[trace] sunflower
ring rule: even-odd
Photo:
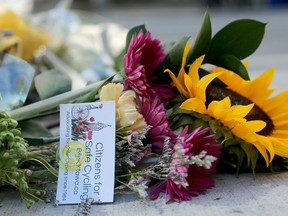
[[[275,89],[270,89],[269,87],[273,79],[275,69],[273,68],[269,69],[259,76],[252,80],[245,80],[235,73],[223,68],[217,67],[210,72],[218,74],[220,70],[221,74],[217,77],[228,86],[224,89],[232,95],[236,96],[235,98],[242,98],[241,101],[248,101],[255,104],[253,110],[245,117],[249,120],[263,120],[268,124],[260,131],[258,133],[259,139],[268,140],[272,146],[276,155],[287,158],[288,156],[288,90],[285,91],[277,95],[271,96]],[[237,104],[237,99],[233,101]]]
[[[224,98],[212,100],[207,95],[208,85],[217,77],[223,77],[222,70],[216,70],[212,73],[204,76],[200,79],[198,70],[205,56],[202,56],[195,61],[189,68],[188,74],[185,72],[186,58],[189,51],[189,45],[187,44],[184,50],[182,62],[182,66],[177,77],[175,76],[173,72],[168,69],[164,72],[168,72],[174,84],[178,91],[186,100],[180,105],[180,109],[191,111],[192,116],[208,121],[208,122],[215,121],[219,123],[221,127],[225,127],[232,133],[232,137],[224,137],[223,143],[230,139],[240,140],[240,144],[244,151],[249,151],[246,144],[252,144],[261,154],[264,157],[267,167],[274,157],[275,151],[271,142],[267,137],[262,136],[259,134],[267,125],[267,123],[261,119],[247,119],[245,118],[255,106],[253,102],[248,103],[241,105],[233,105],[229,96],[224,97]],[[212,131],[223,135],[222,130],[216,129]],[[252,158],[248,159],[248,161]]]

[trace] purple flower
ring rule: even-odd
[[[32,170],[28,169],[26,171],[26,175],[30,177],[30,175],[31,177],[33,173]]]
[[[178,136],[177,141],[172,151],[171,163],[168,170],[168,179],[159,183],[151,190],[150,199],[157,199],[162,191],[166,194],[166,202],[168,202],[169,198],[177,202],[184,200],[191,200],[193,196],[197,196],[201,192],[214,186],[214,182],[210,175],[216,172],[216,164],[220,154],[220,145],[215,144],[211,145],[210,143],[215,141],[215,136],[213,135],[204,136],[209,129],[208,128],[200,131],[200,128],[196,129],[190,135],[186,135],[189,127],[185,127],[182,133]],[[195,163],[191,163],[191,161],[195,161]]]
[[[164,104],[160,102],[160,100],[156,98],[152,99],[151,99],[143,97],[138,99],[139,111],[143,116],[147,124],[147,125],[151,126],[151,129],[149,130],[147,135],[148,143],[152,144],[152,151],[157,153],[161,153],[163,148],[164,142],[167,137],[171,139],[170,140],[172,143],[174,141],[176,137],[172,130],[171,130],[166,112],[168,111],[164,108]]]
[[[146,97],[151,98],[157,97],[165,101],[169,100],[174,97],[175,93],[173,91],[171,86],[166,83],[162,84],[156,81],[159,76],[164,74],[161,70],[161,74],[155,74],[154,72],[157,66],[162,62],[165,57],[164,51],[160,41],[156,39],[152,39],[150,32],[143,33],[142,29],[137,35],[133,35],[127,52],[123,59],[124,63],[124,70],[127,76],[124,85],[125,91],[129,86],[135,91],[137,95]]]

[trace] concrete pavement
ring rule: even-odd
[[[89,215],[114,216],[156,216],[160,215],[171,216],[179,215],[184,216],[188,216],[192,215],[197,216],[253,216],[274,216],[287,215],[288,207],[287,208],[288,200],[288,172],[279,174],[259,173],[254,178],[252,174],[241,174],[238,179],[235,175],[229,174],[221,174],[215,176],[215,187],[201,195],[189,201],[178,203],[172,202],[165,205],[165,196],[154,201],[138,199],[132,192],[119,193],[115,194],[115,202],[110,204],[92,205]],[[0,201],[3,205],[0,209],[1,216],[62,216],[84,216],[84,214],[75,214],[80,207],[77,205],[68,205],[55,207],[52,203],[35,203],[30,210],[26,209],[23,201],[17,198],[17,191],[11,192],[0,192]]]

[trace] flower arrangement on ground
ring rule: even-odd
[[[163,44],[157,39],[143,26],[137,26],[128,32],[126,46],[114,62],[118,80],[107,79],[83,88],[80,97],[78,90],[67,94],[62,94],[7,112],[2,112],[0,132],[1,143],[0,168],[0,181],[18,187],[23,196],[29,207],[43,191],[31,189],[27,183],[37,177],[37,171],[29,168],[37,166],[30,161],[37,162],[46,169],[46,176],[57,175],[57,153],[47,155],[31,153],[28,146],[37,144],[38,148],[51,143],[57,147],[59,137],[39,135],[40,130],[38,126],[36,137],[30,137],[28,128],[33,123],[26,121],[40,116],[57,115],[57,108],[60,103],[71,103],[114,100],[116,105],[116,161],[116,189],[128,188],[134,191],[142,198],[149,197],[156,200],[163,191],[167,202],[170,200],[178,202],[187,200],[214,186],[213,175],[218,171],[225,171],[237,173],[248,171],[256,172],[271,169],[286,169],[285,162],[288,156],[288,91],[272,96],[274,90],[269,88],[275,71],[271,69],[250,81],[247,62],[241,62],[256,50],[261,43],[265,30],[265,24],[255,20],[244,19],[231,22],[212,37],[211,23],[208,11],[204,17],[202,26],[193,45],[189,45],[189,37],[184,37],[175,42]],[[92,140],[92,125],[96,124],[97,119],[92,118],[84,120],[80,117],[73,119],[73,133],[76,138]],[[24,133],[21,138],[21,132],[16,128],[17,120]]]

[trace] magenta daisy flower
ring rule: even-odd
[[[184,200],[191,200],[193,196],[198,196],[200,192],[204,191],[214,186],[214,182],[210,175],[216,172],[216,164],[220,154],[220,145],[210,144],[215,141],[215,135],[204,136],[209,130],[209,128],[200,131],[200,127],[194,131],[190,135],[186,135],[188,128],[186,126],[182,133],[178,136],[176,144],[173,148],[171,162],[168,169],[168,179],[159,183],[152,190],[150,194],[150,199],[157,199],[162,191],[166,194],[166,202],[168,202],[168,197],[177,202]]]
[[[172,98],[175,94],[169,84],[162,84],[155,81],[159,75],[154,73],[157,66],[162,62],[165,57],[164,51],[160,41],[156,39],[152,39],[150,32],[143,33],[142,29],[137,35],[133,35],[127,52],[124,58],[124,70],[127,76],[124,85],[125,90],[130,86],[139,96],[152,97],[157,97],[161,99],[167,100]]]
[[[147,125],[151,126],[151,129],[148,131],[147,138],[149,144],[152,144],[152,151],[157,153],[161,153],[163,148],[164,142],[166,138],[170,138],[171,144],[175,139],[176,137],[170,127],[167,115],[167,111],[165,108],[163,103],[161,103],[159,99],[155,98],[152,101],[148,98],[143,97],[138,99],[139,111],[142,115],[146,121]]]

